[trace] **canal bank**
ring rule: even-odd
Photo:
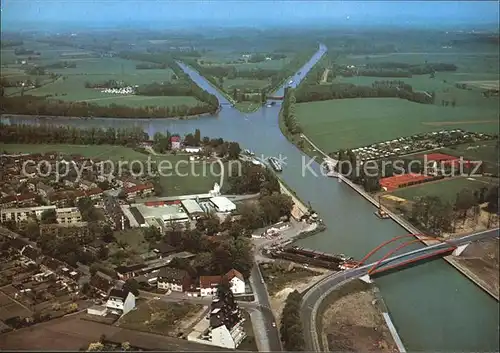
[[[316,174],[303,171],[303,165],[311,162],[311,158],[304,154],[281,134],[278,123],[279,103],[270,108],[265,107],[252,114],[243,115],[233,108],[224,106],[221,112],[216,116],[195,120],[183,120],[171,121],[167,119],[151,121],[135,121],[131,119],[94,119],[86,121],[63,119],[58,123],[62,125],[108,127],[139,126],[151,136],[156,132],[172,131],[180,134],[191,133],[198,127],[204,135],[240,142],[241,147],[253,150],[257,155],[275,156],[281,154],[287,157],[286,165],[280,176],[295,193],[305,202],[309,202],[322,219],[327,227],[325,231],[298,241],[298,245],[334,254],[340,253],[359,258],[384,241],[408,232],[394,222],[382,221],[374,215],[373,205],[360,197],[358,193],[335,179],[321,176],[320,164],[312,162],[311,167]],[[376,282],[389,309],[393,321],[408,351],[498,351],[498,303],[442,260],[436,260],[389,275],[377,278]],[[219,100],[226,99],[219,94],[200,76],[186,68],[187,72],[200,87],[217,96]],[[318,52],[297,76],[303,77],[320,57]],[[409,250],[424,246],[415,244],[408,247]],[[31,119],[25,123],[38,123]]]

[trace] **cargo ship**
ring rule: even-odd
[[[281,164],[276,157],[269,157],[268,159],[269,163],[271,166],[275,171],[280,172],[282,171],[282,166]]]

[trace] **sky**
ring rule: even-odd
[[[223,25],[266,25],[297,23],[307,24],[311,23],[332,24],[338,23],[383,24],[425,23],[429,24],[458,23],[498,23],[499,6],[497,1],[436,1],[432,0],[422,1],[411,0],[403,1],[349,1],[321,1],[313,0],[305,1],[293,0],[289,1],[267,0],[200,0],[196,1],[186,0],[1,0],[2,8],[2,28],[8,29],[7,25],[13,25],[20,22],[43,23],[85,23],[92,25],[120,24],[134,22],[154,23],[168,28],[169,24],[207,22]]]

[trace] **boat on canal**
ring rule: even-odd
[[[271,166],[275,171],[280,172],[282,171],[282,166],[281,164],[276,157],[269,157],[268,159],[269,163]]]

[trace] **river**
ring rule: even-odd
[[[349,187],[331,178],[319,175],[319,164],[313,162],[312,167],[318,176],[309,171],[302,173],[302,168],[310,159],[286,139],[279,130],[278,117],[280,104],[270,107],[264,107],[251,114],[244,114],[229,106],[225,107],[215,116],[184,120],[158,119],[151,120],[103,119],[80,120],[59,118],[57,123],[79,126],[140,126],[151,136],[156,132],[169,131],[182,134],[192,132],[198,127],[203,135],[237,141],[245,148],[253,150],[257,155],[286,157],[286,165],[281,176],[302,200],[310,202],[327,226],[327,231],[299,241],[300,245],[332,253],[343,253],[359,259],[378,244],[393,237],[408,233],[392,220],[381,220],[374,215],[374,207]],[[484,292],[443,260],[437,260],[382,277],[376,280],[395,324],[407,350],[412,351],[499,351],[499,329],[498,302]],[[181,65],[197,84],[216,96],[224,103],[228,100],[191,68]],[[321,57],[326,48],[321,46],[318,51],[293,78],[295,87]],[[54,119],[37,120],[32,118],[15,120],[27,123],[56,123]],[[275,95],[281,95],[285,87],[281,87]]]

